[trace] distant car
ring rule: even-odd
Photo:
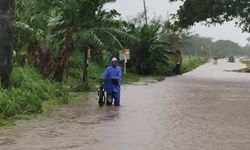
[[[235,60],[234,56],[229,56],[228,61],[229,62],[235,62]]]

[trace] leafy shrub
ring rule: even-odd
[[[37,71],[35,68],[29,67],[15,67],[12,74],[12,79],[13,85],[14,87],[20,89],[24,91],[29,91],[33,93],[34,94],[38,95],[39,98],[43,100],[46,100],[54,96],[58,96],[58,91],[62,90],[59,85],[57,85],[51,81],[47,80],[49,79],[44,79]]]
[[[42,111],[42,102],[40,98],[36,95],[28,91],[24,91],[20,89],[5,90],[1,89],[0,92],[0,119],[4,119],[8,118],[13,117],[24,114],[37,113]]]
[[[159,63],[156,64],[155,69],[154,75],[160,75],[169,76],[173,74],[173,71],[175,67],[175,63],[171,61],[167,61],[167,62],[163,64]]]
[[[208,58],[204,57],[195,57],[191,59],[184,59],[182,66],[182,72],[184,73],[192,70],[205,63],[208,61]]]
[[[4,119],[12,117],[15,117],[23,114],[38,113],[42,111],[42,102],[46,100],[60,96],[64,96],[64,89],[59,85],[43,78],[37,71],[37,70],[31,67],[15,67],[12,73],[12,79],[13,89],[9,90],[0,89],[0,119]]]

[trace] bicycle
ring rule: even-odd
[[[104,90],[104,83],[102,80],[99,87],[98,94],[99,98],[98,99],[98,103],[100,107],[104,106],[106,104],[108,106],[112,105],[113,101],[113,96],[111,92],[108,92]]]

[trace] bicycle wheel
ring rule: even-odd
[[[111,93],[108,93],[107,96],[107,105],[112,105],[113,101],[113,97]]]

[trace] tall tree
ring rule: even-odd
[[[137,16],[139,17],[133,19],[128,25],[128,27],[129,33],[133,34],[138,40],[137,42],[130,46],[131,52],[132,50],[132,55],[131,60],[134,65],[135,63],[135,69],[137,73],[145,75],[152,74],[156,71],[156,67],[158,63],[164,64],[167,60],[168,56],[171,52],[168,50],[170,49],[169,38],[161,39],[160,37],[160,33],[163,32],[162,24],[160,20],[153,20],[147,24],[143,24],[145,23],[141,20],[145,20],[143,16]]]
[[[10,80],[10,76],[12,68],[12,64],[13,44],[13,24],[14,10],[15,0],[0,0],[0,70],[1,86],[4,88],[10,88],[11,86]]]
[[[248,0],[184,0],[168,0],[172,2],[175,1],[184,1],[183,5],[180,8],[177,13],[178,23],[180,26],[185,27],[192,25],[193,25],[198,22],[204,21],[208,24],[217,23],[221,24],[226,21],[231,21],[235,19],[235,23],[244,31],[250,32],[250,1]]]
[[[42,74],[46,77],[51,77],[57,81],[63,81],[64,73],[68,66],[69,58],[74,50],[80,48],[85,53],[89,52],[88,48],[104,50],[111,49],[123,49],[122,42],[134,38],[126,33],[123,27],[125,22],[114,18],[120,14],[115,11],[116,10],[106,11],[102,9],[103,5],[109,2],[113,2],[116,0],[42,0],[44,1],[36,0],[17,0],[17,21],[15,24],[15,28],[18,34],[15,36],[18,41],[16,45],[18,49],[22,49],[21,52],[24,51],[29,54],[35,54],[34,58],[30,60],[35,60],[35,64],[40,68]],[[85,60],[83,81],[87,80],[87,61]],[[86,60],[88,55],[84,55]]]

